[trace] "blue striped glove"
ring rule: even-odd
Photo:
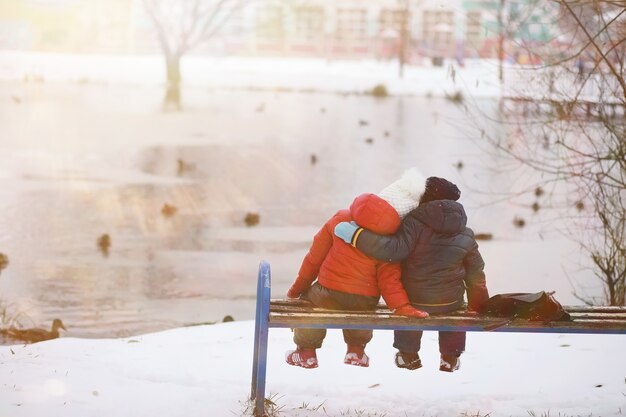
[[[346,243],[350,244],[352,243],[352,239],[355,233],[360,227],[353,221],[351,222],[341,222],[336,225],[334,230],[334,234],[338,237],[345,241]]]

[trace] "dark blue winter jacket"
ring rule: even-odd
[[[394,262],[402,261],[402,282],[413,305],[417,308],[433,313],[440,313],[454,310],[462,307],[464,294],[467,289],[469,309],[476,310],[489,298],[484,271],[484,262],[481,256],[472,230],[466,227],[467,217],[462,205],[452,200],[436,200],[420,205],[405,217],[397,233],[390,236],[380,236],[366,230],[359,230],[354,245],[363,252],[380,260]]]

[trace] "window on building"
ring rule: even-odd
[[[320,7],[310,6],[312,7],[300,7],[295,9],[295,29],[297,37],[304,40],[313,40],[322,36],[323,30],[324,16],[323,9]]]
[[[425,45],[431,52],[442,53],[454,49],[454,12],[446,10],[425,10],[423,13],[423,27],[422,38]]]
[[[468,11],[466,17],[466,34],[465,36],[467,44],[473,47],[477,48],[480,46],[482,29],[482,18],[480,10],[475,10],[471,11]]]
[[[282,7],[278,6],[266,6],[259,9],[257,17],[257,32],[260,37],[268,39],[278,39],[283,37],[284,33],[284,16]]]
[[[408,23],[409,20],[408,11],[403,10],[399,9],[382,9],[379,16],[379,33],[384,36],[399,36],[402,29],[402,24],[405,12],[407,14],[406,18]]]
[[[337,19],[335,35],[336,39],[341,40],[362,40],[366,39],[367,32],[366,31],[366,9],[339,9],[337,12]]]

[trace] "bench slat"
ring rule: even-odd
[[[330,310],[316,307],[290,306],[280,305],[271,307],[270,313],[286,313],[299,314],[318,313],[333,314],[342,316],[347,315],[355,315],[376,317],[381,315],[388,316],[394,313],[387,309],[380,309],[373,311],[336,310]],[[626,310],[616,313],[604,313],[593,310],[589,311],[570,312],[571,317],[576,320],[597,319],[609,319],[618,320],[622,319],[626,320]],[[465,310],[460,310],[438,317],[471,317]]]
[[[341,315],[352,314],[376,316],[381,315],[389,315],[393,313],[385,307],[372,311],[340,310],[332,310],[315,307],[311,305],[289,305],[281,304],[277,305],[271,304],[270,313],[304,313],[321,313]],[[607,319],[626,319],[626,308],[618,308],[606,311],[604,309],[586,308],[579,308],[575,310],[567,310],[575,320],[588,318]],[[445,314],[445,316],[469,316],[465,310],[459,310],[457,311]]]
[[[415,319],[390,315],[329,314],[321,313],[271,313],[269,319],[269,327],[296,328],[382,329],[413,330],[449,330],[472,331],[484,331],[491,326],[496,326],[507,322],[499,318],[473,317],[438,316],[425,319]],[[626,320],[600,319],[590,319],[544,323],[539,321],[513,320],[506,325],[495,329],[497,331],[563,332],[576,333],[626,333]]]
[[[626,320],[626,313],[621,314],[599,313],[591,312],[593,313],[570,313],[570,316],[575,320],[597,319],[600,320]]]
[[[316,307],[309,301],[298,299],[273,299],[271,302],[271,311],[276,311],[294,308],[302,308],[306,311],[332,311]],[[625,314],[626,316],[626,307],[612,306],[564,306],[563,308],[569,313],[590,313]],[[383,312],[387,315],[390,311],[386,305],[381,303],[377,307],[376,312]],[[340,310],[343,311],[350,311],[348,310]]]
[[[422,330],[449,330],[484,331],[493,328],[497,331],[507,331],[583,333],[626,333],[626,307],[605,307],[571,306],[565,307],[572,317],[572,321],[564,321],[547,323],[518,319],[508,322],[502,318],[470,315],[464,309],[441,315],[432,316],[426,319],[418,319],[396,316],[382,303],[373,311],[332,310],[315,307],[306,300],[272,300],[270,304],[269,327],[298,328],[328,328]]]

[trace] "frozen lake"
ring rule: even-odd
[[[257,263],[264,258],[272,264],[274,297],[282,297],[292,282],[315,232],[336,210],[346,207],[358,193],[379,191],[409,167],[418,166],[427,175],[443,176],[459,184],[473,230],[494,234],[494,240],[480,242],[491,293],[552,290],[565,305],[579,303],[571,293],[571,281],[586,284],[588,294],[600,293],[575,244],[556,232],[552,218],[534,214],[529,205],[502,201],[498,196],[484,192],[501,190],[504,178],[492,175],[490,169],[498,166],[498,158],[480,151],[475,142],[480,137],[459,105],[442,98],[396,97],[381,99],[358,95],[188,88],[183,91],[183,112],[162,112],[162,89],[152,85],[137,86],[55,83],[36,84],[0,81],[0,252],[7,254],[11,264],[0,274],[0,296],[12,314],[21,313],[23,325],[46,325],[55,317],[62,318],[68,328],[67,336],[88,337],[124,336],[196,323],[218,321],[228,313],[238,320],[253,318]],[[107,255],[98,249],[97,239],[106,232],[112,241]],[[488,115],[493,114],[494,101],[488,98],[478,103]],[[247,213],[258,213],[260,222],[250,228],[244,221]],[[515,216],[527,219],[527,227],[519,229],[512,225]],[[165,204],[177,208],[173,214],[162,213]]]

